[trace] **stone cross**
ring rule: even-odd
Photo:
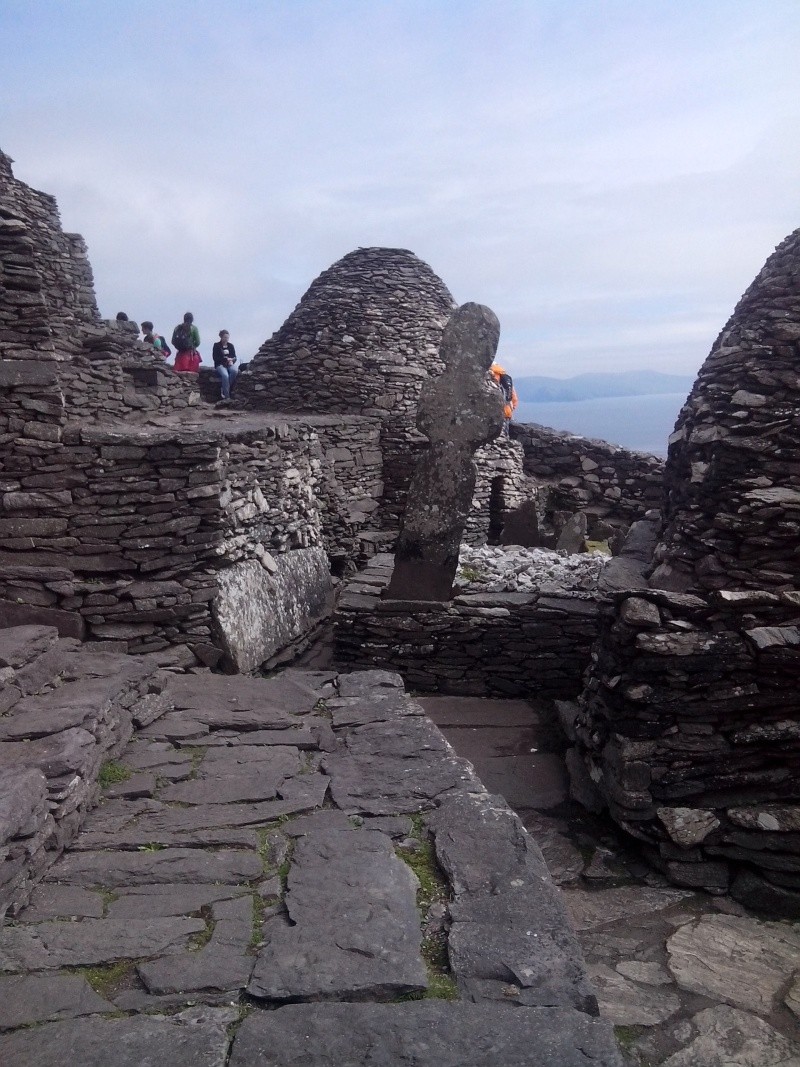
[[[503,402],[501,393],[486,380],[499,342],[499,320],[488,307],[469,302],[455,310],[444,330],[440,351],[445,370],[420,397],[416,426],[429,438],[430,448],[422,455],[409,488],[403,522],[398,539],[393,574],[385,595],[394,599],[449,600],[458,563],[461,540],[474,493],[476,472],[473,456],[478,447],[498,437],[503,425]]]

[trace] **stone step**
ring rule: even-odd
[[[60,638],[56,627],[31,625],[0,629],[0,855],[0,918],[24,906],[32,887],[67,844],[74,840],[98,793],[97,783],[103,763],[119,755],[132,735],[134,714],[149,721],[167,708],[158,691],[164,683],[154,662],[146,657],[130,657],[84,645],[72,638]]]
[[[0,1031],[0,1061],[49,1067],[66,1043],[82,1063],[100,1065],[149,1062],[264,1064],[420,1063],[620,1066],[611,1026],[597,1017],[597,1003],[563,905],[536,844],[504,801],[487,793],[468,762],[458,756],[406,692],[399,677],[380,670],[342,676],[331,671],[287,671],[269,678],[173,674],[159,698],[157,718],[150,706],[118,763],[131,777],[108,788],[73,845],[53,866],[0,937]],[[239,1027],[242,1004],[252,1012]]]

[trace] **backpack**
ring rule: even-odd
[[[498,379],[498,385],[502,393],[507,404],[511,404],[512,402],[514,392],[513,385],[513,378],[507,373],[502,373]]]
[[[191,324],[186,323],[181,323],[175,329],[172,340],[179,351],[183,351],[192,350],[194,347]]]
[[[167,359],[173,353],[165,338],[159,335],[155,338],[154,343],[155,347],[159,349],[164,359]]]

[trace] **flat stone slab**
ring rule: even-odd
[[[422,708],[410,700],[403,691],[389,689],[381,692],[331,700],[327,702],[334,728],[338,729],[346,727],[357,726],[373,722],[382,722],[409,715],[422,715]]]
[[[235,762],[214,764],[214,768],[219,774],[209,775],[167,786],[158,791],[161,801],[201,805],[252,802],[274,799],[279,789],[286,779],[300,773],[301,766],[297,749],[276,748],[271,750],[271,756],[250,765],[243,771],[241,765]],[[224,773],[229,768],[231,773]]]
[[[221,709],[274,710],[283,713],[287,711],[294,715],[303,715],[311,711],[319,698],[324,684],[321,676],[311,672],[286,671],[270,679],[208,674],[198,675],[179,675],[170,681],[168,692],[172,704],[179,709],[201,710]]]
[[[118,920],[106,919],[88,919],[74,923],[53,921],[27,925],[5,927],[0,942],[0,970],[4,972],[102,964],[124,959],[134,959],[182,949],[191,935],[205,931],[206,925],[202,919],[179,917],[155,918]]]
[[[550,879],[541,853],[513,812],[495,797],[459,795],[447,798],[427,821],[433,833],[437,859],[453,885],[454,899],[449,908],[451,924],[448,941],[449,963],[461,989],[477,1000],[514,1000],[521,1004],[576,1008],[593,1014],[597,1011],[597,1000],[586,976],[582,955],[559,894]]]
[[[0,629],[0,667],[19,667],[41,655],[57,642],[59,637],[56,627],[41,625],[22,625]]]
[[[7,1030],[36,1023],[100,1013],[115,1011],[115,1006],[97,994],[83,977],[76,975],[53,975],[35,974],[0,977],[0,1030]]]
[[[239,1014],[231,1008],[195,1008],[169,1017],[149,1015],[112,1019],[78,1019],[47,1024],[0,1037],[0,1062],[17,1067],[49,1067],[67,1060],[76,1067],[151,1067],[156,1064],[174,1067],[225,1067],[229,1043],[227,1028]]]
[[[666,889],[637,886],[599,890],[590,894],[566,888],[563,892],[563,898],[575,929],[581,931],[601,928],[623,920],[627,921],[665,911],[693,895],[692,890]]]
[[[150,993],[161,994],[207,990],[224,992],[242,989],[248,984],[255,958],[247,953],[253,934],[253,909],[252,898],[248,897],[212,904],[212,913],[215,923],[211,938],[206,945],[196,952],[184,952],[138,965],[138,973]]]
[[[405,1004],[337,1003],[292,1004],[269,1012],[255,1012],[245,1019],[235,1037],[229,1067],[348,1067],[362,1064],[377,1067],[564,1067],[623,1067],[609,1023],[577,1012],[560,1009],[531,1009],[427,1000]]]
[[[800,1046],[790,1041],[766,1022],[754,1015],[723,1005],[704,1010],[690,1020],[698,1035],[687,1046],[664,1061],[663,1067],[749,1067],[800,1067]]]
[[[72,917],[82,918],[87,917],[101,918],[104,913],[103,896],[98,892],[89,890],[82,887],[44,883],[37,886],[33,891],[28,906],[19,914],[19,919],[27,923],[44,921],[57,918]]]
[[[370,723],[348,732],[345,739],[346,752],[326,754],[321,766],[331,776],[331,791],[338,806],[347,812],[381,815],[406,814],[430,805],[433,799],[453,789],[482,789],[468,763],[455,756],[435,726],[425,718],[409,716],[391,721]]]
[[[318,773],[309,773],[290,780],[281,788],[282,799],[248,804],[217,804],[168,809],[150,814],[146,813],[127,820],[119,828],[109,828],[106,833],[128,833],[136,843],[159,842],[162,835],[186,833],[205,833],[215,828],[257,826],[287,815],[311,811],[322,806],[329,783],[328,777]]]
[[[50,873],[47,880],[71,884],[112,888],[159,883],[204,883],[238,884],[252,880],[263,874],[260,859],[251,853],[235,850],[202,851],[195,849],[167,848],[153,852],[88,852],[66,854]]]
[[[790,924],[763,922],[750,918],[723,914],[706,916],[695,922],[688,923],[677,930],[667,942],[669,969],[678,985],[684,989],[720,1000],[735,1007],[764,1014],[771,1012],[780,1002],[779,995],[800,966],[800,930]]]
[[[256,830],[244,827],[232,828],[212,828],[182,832],[182,831],[170,832],[162,829],[155,837],[145,829],[138,831],[135,827],[114,832],[88,832],[82,835],[70,846],[72,851],[93,851],[103,849],[132,850],[146,850],[151,847],[156,848],[173,847],[210,848],[222,846],[254,849],[258,847],[258,836]]]
[[[199,911],[203,907],[221,900],[228,900],[246,894],[249,890],[239,887],[207,885],[158,885],[156,886],[144,886],[126,891],[108,905],[108,917],[115,919],[143,918],[157,916],[186,915]]]
[[[601,1015],[615,1025],[654,1026],[663,1022],[678,1012],[681,1005],[679,997],[663,989],[639,985],[605,964],[595,964],[588,967],[589,976],[596,991]]]
[[[416,907],[417,879],[406,864],[396,856],[389,839],[380,832],[323,829],[310,832],[298,839],[288,876],[285,903],[292,926],[277,918],[265,924],[264,941],[248,990],[253,996],[275,1001],[326,998],[374,997],[381,999],[427,988],[427,971],[420,955],[421,934],[420,917]]]

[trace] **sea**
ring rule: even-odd
[[[520,402],[514,417],[517,422],[537,423],[557,430],[563,430],[593,438],[598,438],[633,450],[666,457],[668,437],[673,431],[678,414],[686,399],[686,393],[599,398],[566,402]]]

